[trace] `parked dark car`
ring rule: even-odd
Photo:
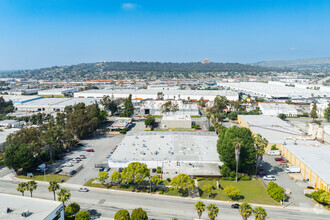
[[[232,203],[231,208],[235,209],[239,209],[240,205],[236,203],[234,204],[233,205]]]
[[[54,172],[56,174],[60,173],[62,170],[61,168],[56,168]]]
[[[258,172],[259,177],[260,176],[264,176],[268,174],[267,173],[263,171],[262,171]]]
[[[99,167],[99,172],[104,171],[104,168],[102,166],[100,169]]]
[[[123,170],[123,168],[119,168],[118,171],[118,172],[122,172]]]

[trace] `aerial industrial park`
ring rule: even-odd
[[[265,1],[259,0],[154,1],[148,0],[113,1],[95,0],[17,1],[1,0],[0,8],[0,220],[195,220],[295,220],[299,219],[318,220],[330,219],[330,27],[330,1],[318,0]]]

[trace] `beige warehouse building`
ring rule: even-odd
[[[292,165],[299,166],[301,169],[301,173],[304,179],[308,179],[312,185],[329,192],[330,190],[330,146],[328,145],[322,144],[314,140],[310,137],[304,135],[301,131],[275,116],[253,115],[238,115],[238,123],[243,127],[249,128],[254,134],[260,134],[270,142],[266,151],[267,153],[271,145],[276,144],[281,153]]]

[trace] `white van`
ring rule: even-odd
[[[280,156],[281,154],[279,150],[270,150],[268,153],[268,155],[273,156]]]

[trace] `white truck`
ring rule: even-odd
[[[301,171],[300,167],[298,166],[287,166],[289,167],[285,168],[285,172],[290,173],[300,173]]]
[[[270,150],[268,153],[268,155],[273,156],[280,156],[281,154],[279,150]]]

